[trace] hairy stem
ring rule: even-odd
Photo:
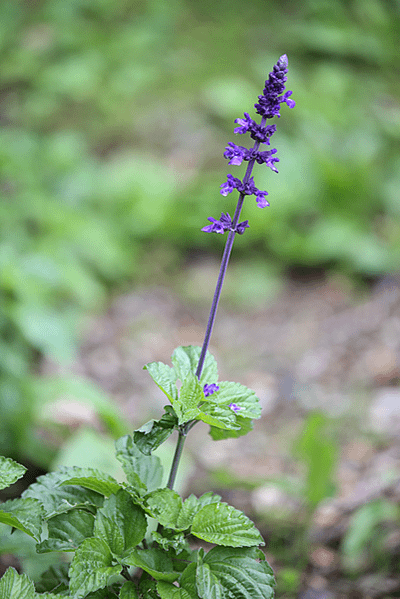
[[[169,478],[167,484],[167,488],[172,489],[174,485],[176,477],[178,467],[182,453],[184,443],[187,433],[186,426],[179,429],[179,433],[178,440],[176,447],[175,452],[172,463]]]

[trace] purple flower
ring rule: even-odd
[[[241,235],[243,234],[246,228],[249,228],[248,220],[247,220],[238,224],[236,228],[236,232]]]
[[[234,403],[230,403],[228,407],[232,409],[235,413],[238,413],[240,411],[241,407]]]
[[[208,217],[208,219],[212,224],[202,228],[202,231],[207,232],[214,232],[223,234],[226,231],[233,231],[233,225],[232,220],[229,213],[221,213],[221,217],[218,221],[212,217]],[[236,230],[239,234],[243,234],[245,229],[249,227],[248,221],[244,221],[236,226]]]
[[[269,203],[265,198],[266,195],[268,195],[268,192],[264,191],[261,191],[257,190],[256,196],[256,200],[258,207],[263,208],[264,208],[270,205]]]
[[[205,384],[203,388],[204,393],[205,397],[207,397],[211,395],[215,392],[219,390],[219,386],[218,385],[213,383],[214,384]]]
[[[291,91],[287,91],[284,95],[282,95],[285,89],[285,84],[287,80],[288,64],[288,60],[286,54],[284,54],[279,59],[273,70],[269,75],[269,79],[265,83],[263,94],[258,97],[259,101],[255,106],[257,113],[266,118],[271,118],[275,116],[280,117],[280,104],[286,103],[289,108],[293,108],[295,106],[295,102],[289,99],[292,93]]]

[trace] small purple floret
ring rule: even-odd
[[[213,383],[214,384],[205,384],[203,388],[204,393],[205,397],[207,397],[211,395],[215,392],[219,390],[219,386],[218,385]]]
[[[234,403],[230,403],[232,404],[229,404],[229,408],[230,408],[236,413],[238,413],[241,409],[241,407]]]

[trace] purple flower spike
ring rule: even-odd
[[[212,217],[208,217],[208,219],[212,224],[202,228],[201,230],[204,232],[214,232],[223,234],[226,231],[232,229],[232,220],[229,213],[221,213],[221,217],[218,221]]]
[[[214,384],[205,384],[203,388],[204,393],[205,397],[207,397],[211,395],[215,392],[219,390],[219,386],[218,385],[213,383]]]
[[[238,413],[241,409],[241,407],[234,403],[230,403],[228,407],[232,409],[235,413]]]

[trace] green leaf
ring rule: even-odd
[[[143,367],[147,370],[154,381],[167,397],[172,404],[178,397],[178,393],[176,385],[177,376],[174,369],[167,365],[161,362],[152,362]]]
[[[190,564],[183,573],[180,580],[180,585],[192,594],[196,590],[202,599],[226,598],[235,597],[235,599],[257,599],[261,597],[268,599],[273,598],[275,582],[272,570],[265,560],[263,552],[255,548],[235,548],[215,547],[209,551],[203,560],[201,550],[198,555],[198,565]]]
[[[229,406],[221,406],[207,402],[201,406],[201,410],[196,419],[201,420],[207,424],[223,429],[227,429],[238,430],[239,428],[236,415]]]
[[[218,428],[214,426],[210,426],[209,433],[213,440],[221,440],[229,438],[237,438],[245,435],[252,430],[253,426],[251,418],[243,418],[236,414],[236,424],[241,428],[235,429],[226,429]]]
[[[153,548],[151,549],[139,550],[137,549],[133,550],[130,555],[123,560],[124,565],[133,566],[141,568],[157,580],[164,580],[170,582],[175,581],[179,576],[179,572],[174,571],[172,562],[165,552],[159,549]]]
[[[176,492],[167,488],[156,490],[144,497],[144,507],[147,513],[157,520],[161,525],[170,528],[176,528],[176,524],[180,512],[182,508],[182,499]]]
[[[116,448],[116,457],[121,463],[127,478],[128,483],[140,492],[143,491],[151,491],[157,488],[161,485],[163,474],[163,469],[159,457],[152,455],[148,456],[143,454],[134,444],[131,436],[127,435],[117,440],[115,444]]]
[[[71,475],[60,483],[61,486],[72,485],[77,485],[96,492],[103,495],[108,496],[117,492],[122,486],[111,476],[92,468],[84,468],[74,467],[69,469]]]
[[[89,593],[105,587],[110,577],[119,574],[122,569],[120,565],[113,566],[113,556],[107,544],[102,539],[96,538],[89,538],[84,541],[77,550],[69,570],[70,580],[70,589],[74,599],[83,599]]]
[[[225,503],[213,503],[203,507],[194,517],[191,532],[195,536],[208,542],[231,547],[246,547],[264,544],[263,539],[251,520],[240,511]]]
[[[226,381],[218,383],[219,389],[207,398],[210,403],[228,407],[232,403],[236,404],[241,409],[236,413],[244,418],[257,419],[261,417],[261,408],[259,402],[259,400],[254,391],[239,383]]]
[[[25,473],[27,469],[23,466],[10,458],[0,456],[0,490],[4,489],[15,483],[18,479],[22,478]]]
[[[172,361],[178,379],[179,379],[183,382],[187,377],[189,373],[195,374],[197,369],[201,352],[201,347],[195,346],[181,346],[176,348],[172,356]],[[210,352],[207,351],[202,372],[200,378],[200,382],[202,387],[206,384],[216,383],[218,380],[218,370],[216,361]]]
[[[170,549],[174,550],[176,555],[178,555],[184,551],[189,551],[189,546],[184,534],[181,532],[176,533],[171,529],[163,528],[161,533],[154,531],[151,534],[154,541],[166,552]]]
[[[69,564],[63,562],[53,565],[41,574],[39,581],[35,583],[36,591],[40,593],[48,592],[52,592],[60,594],[63,591],[67,591],[69,587],[69,578],[68,576]]]
[[[185,530],[191,527],[195,514],[203,507],[211,503],[218,503],[221,499],[220,495],[215,495],[210,492],[204,494],[199,498],[192,494],[184,501],[176,522],[175,528],[178,530]]]
[[[134,432],[134,442],[135,444],[143,454],[148,455],[166,440],[172,433],[178,425],[178,420],[176,414],[171,406],[164,406],[165,413],[159,421],[151,420]]]
[[[139,597],[135,584],[132,582],[128,581],[126,582],[125,582],[121,588],[119,596],[120,599],[139,599]]]
[[[151,599],[159,599],[159,596],[157,592],[156,585],[156,581],[144,570],[140,579],[139,584],[139,588],[140,594],[142,598]]]
[[[318,412],[312,412],[307,418],[301,435],[296,444],[294,449],[296,454],[304,461],[308,468],[306,491],[306,496],[310,507],[316,506],[319,502],[327,497],[332,496],[334,491],[334,485],[332,479],[333,475],[333,471],[337,462],[337,448],[335,443],[327,436],[326,431],[328,420],[326,416]]]
[[[73,508],[87,506],[89,509],[91,506],[98,507],[102,506],[104,499],[103,495],[89,490],[74,486],[61,486],[62,482],[71,477],[71,469],[67,468],[63,468],[56,472],[50,473],[37,478],[37,482],[31,485],[22,495],[23,498],[31,498],[38,499],[44,508],[45,516],[47,518],[69,511]]]
[[[0,580],[0,599],[35,599],[37,596],[35,592],[34,585],[33,583],[25,574],[19,575],[14,568],[8,568],[8,569]]]
[[[181,425],[195,418],[199,413],[198,404],[204,400],[204,395],[202,387],[199,381],[195,375],[190,372],[182,383],[179,400],[175,401],[174,405],[174,409],[178,417],[178,424]]]
[[[104,505],[97,513],[94,526],[94,536],[105,540],[113,553],[120,556],[125,554],[142,541],[145,535],[147,526],[147,520],[142,508],[134,504],[130,495],[125,490],[120,490],[116,495],[112,495],[104,501]]]
[[[44,516],[44,512],[41,504],[38,500],[30,498],[17,498],[19,499],[9,500],[0,505],[0,522],[8,525],[24,532],[36,540],[40,540],[41,533]]]
[[[163,581],[159,581],[157,584],[157,590],[161,598],[162,599],[199,599],[197,593],[194,595],[189,594],[188,591],[180,587],[176,587],[176,586],[170,583]]]
[[[77,548],[86,538],[93,537],[94,521],[94,515],[83,509],[75,509],[68,512],[56,516],[48,520],[48,538],[37,545],[36,549],[38,553],[43,553],[51,551],[75,551]]]

